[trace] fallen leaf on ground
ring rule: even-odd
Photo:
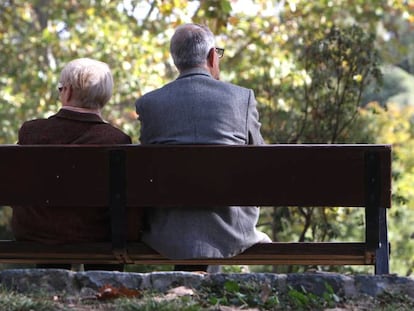
[[[117,288],[110,285],[104,285],[104,286],[100,288],[98,293],[96,296],[98,300],[106,300],[120,298],[120,297],[135,298],[139,297],[143,294],[140,291],[123,287]]]
[[[168,301],[173,300],[179,297],[188,296],[193,296],[194,294],[194,290],[186,287],[184,286],[178,286],[180,287],[173,288],[167,291],[167,292],[165,295],[157,297],[154,297],[154,300],[158,302],[164,301]]]
[[[167,293],[170,294],[178,296],[194,295],[194,293],[193,289],[188,288],[184,286],[178,286],[180,287],[176,287],[169,290],[168,291]]]

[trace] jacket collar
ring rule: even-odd
[[[212,78],[211,74],[205,69],[201,67],[193,67],[195,68],[188,69],[181,72],[177,79],[179,79],[190,76],[197,75],[202,75],[207,76]]]
[[[53,117],[54,117],[73,120],[85,122],[98,123],[105,123],[102,118],[100,118],[97,114],[91,113],[85,113],[73,111],[65,109],[60,109]]]

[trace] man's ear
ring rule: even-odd
[[[216,61],[215,52],[215,48],[211,48],[208,54],[207,61],[207,63],[208,67],[214,68],[212,67],[214,66]]]

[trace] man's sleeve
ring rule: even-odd
[[[248,140],[248,144],[255,145],[257,145],[264,144],[264,140],[260,132],[261,124],[259,121],[259,114],[257,108],[257,103],[253,90],[249,90],[248,112],[247,119]]]

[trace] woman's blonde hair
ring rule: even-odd
[[[113,78],[109,66],[103,62],[88,58],[80,58],[71,61],[64,67],[60,75],[60,84],[63,86],[70,86],[72,87],[74,99],[79,103],[81,108],[88,108],[92,109],[101,108],[108,102],[112,95],[113,87]]]

